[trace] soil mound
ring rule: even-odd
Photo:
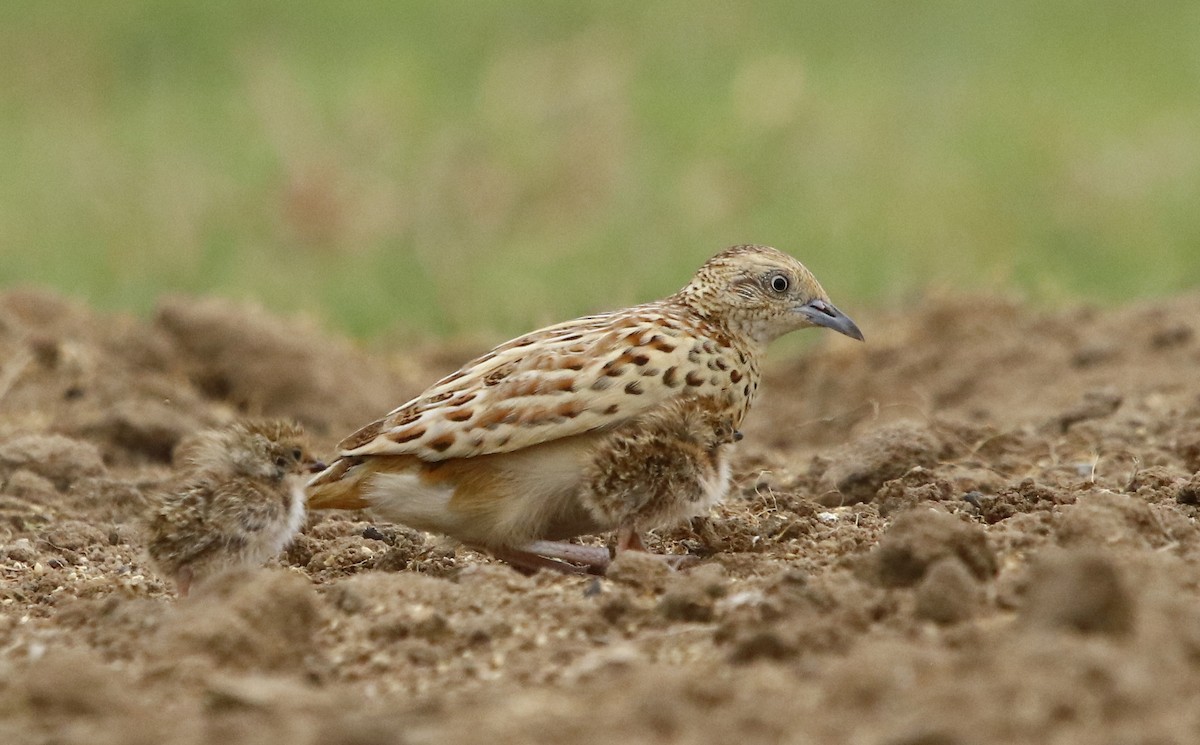
[[[182,602],[149,567],[139,526],[150,494],[171,477],[175,447],[192,432],[243,415],[289,416],[304,422],[323,449],[416,392],[477,350],[458,345],[373,355],[310,325],[223,300],[172,298],[148,321],[100,314],[50,293],[22,290],[0,297],[0,742],[479,743],[588,742],[1194,742],[1200,723],[1194,691],[1200,689],[1200,339],[1200,294],[1114,309],[1033,310],[1006,299],[937,299],[893,316],[865,319],[866,346],[827,337],[801,356],[774,360],[736,461],[737,488],[709,517],[649,537],[653,549],[693,554],[698,560],[680,572],[627,555],[606,579],[525,575],[443,539],[351,514],[314,514],[302,535],[271,568],[227,577]]]

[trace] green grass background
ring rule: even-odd
[[[350,333],[369,336],[386,332],[497,333],[655,297],[674,290],[713,251],[735,242],[769,242],[808,262],[843,308],[893,305],[930,288],[1015,288],[1051,302],[1080,296],[1106,303],[1200,284],[1200,3],[1190,0],[1126,3],[1107,0],[717,2],[409,1],[8,0],[0,5],[0,275],[5,285],[44,282],[106,308],[150,309],[159,294],[178,290],[257,298],[276,310],[306,312]]]

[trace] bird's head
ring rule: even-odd
[[[853,321],[834,306],[812,273],[797,260],[773,248],[755,245],[740,245],[720,252],[703,265],[689,283],[676,295],[680,300],[706,317],[723,325],[731,331],[761,344],[765,344],[791,331],[814,326],[828,328],[862,341],[863,335]]]
[[[279,482],[289,475],[322,470],[326,467],[313,457],[304,432],[297,424],[283,420],[242,421],[223,429],[203,433],[189,450],[186,457],[193,467],[225,474],[229,477],[244,477]]]

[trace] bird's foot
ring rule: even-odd
[[[524,572],[531,573],[544,569],[570,574],[605,575],[614,558],[608,547],[588,546],[556,541],[535,541],[518,548],[487,548],[487,552]],[[662,562],[671,569],[678,570],[692,565],[698,560],[696,556],[672,554],[657,554],[647,550],[639,535],[635,532],[620,530],[615,550],[617,555],[626,551],[634,551]]]
[[[520,570],[531,573],[544,569],[571,574],[603,575],[611,561],[610,551],[606,547],[580,545],[553,541],[535,541],[518,548],[486,548],[487,552]]]
[[[642,540],[640,533],[629,526],[623,526],[617,529],[617,540],[615,550],[617,555],[627,551],[635,551],[661,561],[669,567],[677,570],[690,566],[698,561],[697,557],[689,555],[669,554],[659,554],[649,551]]]

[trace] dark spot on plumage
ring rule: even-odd
[[[454,396],[455,392],[452,391],[448,392],[444,392],[430,396],[425,399],[423,403],[430,404],[437,404],[448,400]]]
[[[564,392],[569,393],[575,391],[574,379],[570,377],[563,377],[552,381],[550,384],[551,389],[556,392]]]
[[[427,432],[426,428],[421,426],[397,430],[390,434],[387,438],[398,444],[403,444],[420,438]]]
[[[676,347],[668,342],[662,335],[657,334],[651,338],[649,345],[651,348],[657,351],[668,354],[674,351]]]
[[[624,371],[624,366],[616,366],[608,367],[606,364],[604,371],[604,375],[611,377],[619,377],[623,375]]]
[[[643,377],[657,377],[661,373],[661,369],[653,366],[643,369],[642,374]]]
[[[633,353],[630,358],[632,363],[637,366],[644,366],[649,363],[650,357],[643,353]]]
[[[508,377],[511,372],[515,369],[515,364],[510,363],[502,366],[484,376],[483,381],[484,385],[488,387],[495,386]]]
[[[739,370],[733,369],[730,373],[730,379],[732,383],[736,384],[742,379],[743,375]]]
[[[619,410],[619,406],[616,404],[610,404],[603,412],[604,415],[609,416],[616,414]]]
[[[461,409],[459,410],[454,410],[446,413],[445,418],[450,421],[457,422],[463,422],[471,419],[474,414],[474,410],[470,409]]]
[[[564,360],[560,365],[560,369],[565,369],[577,372],[583,370],[586,365],[586,361],[579,357],[571,357]]]
[[[709,336],[719,348],[731,348],[733,345],[732,339],[726,334],[724,332],[717,329],[711,329]]]
[[[582,338],[583,335],[580,333],[574,333],[559,338],[558,341],[563,342],[567,342],[576,341]]]
[[[477,396],[477,394],[471,393],[462,393],[447,402],[447,406],[461,406],[474,400]]]
[[[535,344],[536,339],[532,337],[527,337],[525,338],[519,339],[512,343],[511,348],[520,348]],[[485,355],[485,358],[490,358],[495,356],[490,352],[489,355]]]
[[[632,395],[641,395],[644,391],[640,381],[632,381],[625,386],[625,393]]]
[[[581,406],[577,403],[568,402],[559,405],[555,410],[556,415],[569,419],[577,417],[582,411]]]
[[[743,389],[744,395],[747,399],[751,396],[751,387],[748,383]]]
[[[594,380],[590,387],[594,391],[602,391],[611,387],[613,380],[609,377],[602,377]]]
[[[729,370],[729,364],[722,358],[719,357],[715,359],[716,368],[721,371]]]
[[[665,371],[663,375],[663,382],[667,387],[672,388],[678,386],[680,383],[678,376],[678,371],[677,367],[672,366]]]
[[[444,452],[452,446],[455,440],[455,435],[452,433],[446,433],[430,441],[427,446],[437,452]]]
[[[688,386],[697,387],[702,386],[705,381],[702,375],[693,370],[688,372],[685,378],[685,380]]]
[[[387,420],[384,420],[389,427],[393,428],[402,427],[415,421],[421,417],[421,413],[412,406],[398,412]],[[383,422],[376,422],[376,426]]]

